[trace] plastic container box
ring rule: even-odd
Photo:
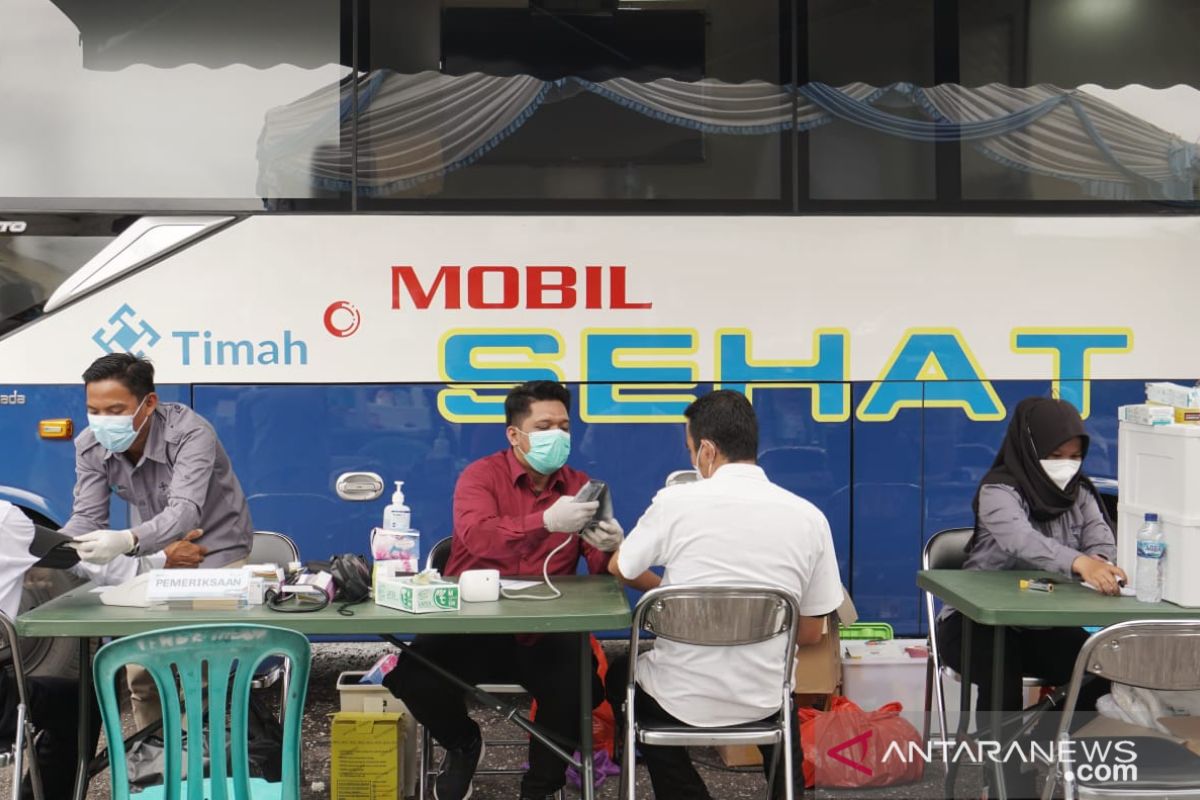
[[[1154,512],[1180,521],[1200,519],[1200,426],[1178,424],[1146,426],[1121,422],[1119,426],[1118,443],[1118,472],[1119,498],[1122,505]]]
[[[843,675],[842,693],[866,711],[874,710],[890,702],[900,702],[903,708],[901,714],[920,733],[923,721],[926,657],[912,657],[904,650],[909,647],[925,647],[926,639],[892,639],[884,641],[846,641],[842,643],[843,649],[842,667]]]
[[[1163,600],[1185,607],[1200,607],[1200,582],[1195,578],[1200,565],[1200,516],[1188,518],[1122,501],[1118,506],[1118,565],[1124,569],[1132,581],[1136,581],[1136,536],[1147,512],[1157,512],[1164,533],[1165,543]]]

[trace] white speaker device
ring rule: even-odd
[[[479,602],[498,601],[500,594],[500,578],[498,570],[492,569],[466,570],[460,574],[458,582],[460,597],[464,602]]]

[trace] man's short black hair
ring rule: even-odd
[[[511,389],[505,400],[506,425],[519,426],[530,413],[531,403],[538,401],[560,401],[569,412],[571,404],[571,395],[568,389],[560,383],[554,381],[540,380],[523,383]]]
[[[741,393],[729,390],[717,390],[697,399],[685,409],[684,415],[688,422],[693,446],[698,450],[702,439],[711,440],[728,461],[755,461],[758,448],[758,426],[755,412],[749,400]]]
[[[82,376],[85,385],[105,380],[115,380],[124,386],[140,401],[155,390],[153,365],[146,359],[126,353],[115,353],[98,358],[85,370]]]

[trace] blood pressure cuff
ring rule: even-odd
[[[34,524],[34,536],[29,548],[30,554],[36,556],[40,559],[32,566],[56,569],[66,569],[78,563],[79,559],[77,551],[70,545],[74,540],[71,536]]]

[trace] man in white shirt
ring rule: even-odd
[[[800,597],[799,645],[819,642],[825,617],[842,603],[843,597],[829,523],[815,505],[771,483],[756,461],[758,433],[754,408],[741,393],[718,390],[698,399],[685,410],[687,449],[701,481],[662,488],[611,561],[609,571],[625,582],[654,566],[664,567],[662,585],[762,584],[786,588]],[[785,642],[781,639],[741,647],[698,647],[657,639],[652,650],[640,655],[636,712],[642,720],[714,727],[756,722],[778,714]],[[710,795],[684,748],[640,746],[658,800],[709,800]],[[609,668],[607,694],[620,718],[629,656],[615,660]],[[794,794],[803,793],[799,732],[793,728]],[[772,747],[762,747],[765,771],[772,761]],[[783,797],[782,779],[773,786],[772,797]]]
[[[73,789],[78,747],[76,734],[79,716],[77,684],[74,679],[55,677],[27,677],[29,714],[36,728],[42,732],[38,745],[38,763],[45,796],[49,798],[69,798]],[[40,560],[43,552],[31,552],[35,534],[34,523],[18,509],[6,501],[0,500],[0,609],[11,619],[18,615],[25,572]],[[0,740],[11,742],[16,734],[16,711],[19,700],[15,680],[7,668],[0,679]],[[98,710],[93,706],[89,730],[90,754],[94,753],[100,725]],[[33,797],[27,778],[22,787],[22,797]]]

